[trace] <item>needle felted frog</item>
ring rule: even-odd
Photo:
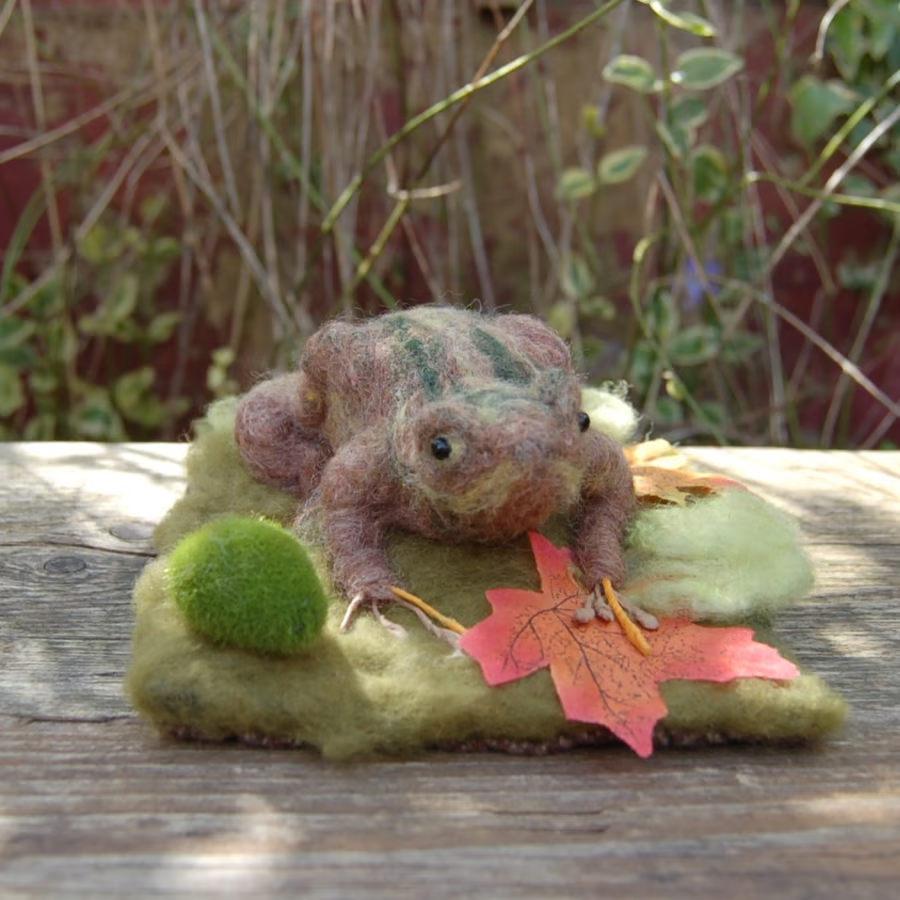
[[[389,561],[386,536],[393,530],[408,531],[438,542],[500,544],[537,529],[558,514],[570,519],[574,550],[587,589],[595,589],[605,577],[618,587],[625,579],[623,536],[635,506],[632,477],[619,443],[591,428],[589,416],[581,410],[581,388],[564,341],[542,321],[526,315],[487,315],[448,307],[422,307],[361,322],[332,321],[309,339],[297,371],[260,384],[247,394],[238,408],[234,438],[253,477],[291,493],[320,516],[336,583],[349,599],[378,602],[393,599],[391,585],[402,586]]]
[[[650,445],[620,449],[605,401],[580,390],[566,345],[538,319],[427,307],[361,322],[335,321],[310,338],[297,371],[260,384],[245,396],[218,400],[199,423],[187,460],[187,489],[153,535],[161,557],[149,564],[135,590],[136,625],[127,689],[135,705],[168,734],[317,747],[329,759],[407,753],[435,746],[553,747],[608,739],[608,698],[628,699],[629,722],[653,709],[669,709],[664,720],[650,726],[659,743],[715,740],[814,740],[840,727],[845,705],[811,674],[787,681],[741,676],[726,684],[680,678],[710,656],[701,646],[695,661],[674,636],[709,622],[733,627],[752,615],[757,626],[775,609],[808,592],[812,574],[791,526],[761,499],[739,486],[721,486],[672,501]],[[628,562],[628,592],[635,603],[663,617],[660,624],[635,606],[632,617],[650,630],[648,655],[616,605],[616,623],[605,624],[600,595],[625,581],[624,547]],[[585,597],[570,579],[568,552],[550,567],[517,536],[537,530],[570,548],[592,594]],[[590,689],[596,701],[570,714],[556,685],[557,670]],[[547,619],[575,640],[569,655],[535,623],[538,596],[550,601]],[[645,685],[665,657],[677,664],[657,693],[631,690],[639,673]],[[514,660],[519,670],[500,686],[488,657]],[[410,589],[387,617],[379,609],[397,586]],[[535,637],[548,651],[549,670],[536,670]],[[375,613],[345,627],[364,601]],[[728,629],[709,628],[711,653]],[[589,645],[600,668],[582,668]],[[529,627],[517,625],[523,603]]]

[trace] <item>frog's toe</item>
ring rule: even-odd
[[[629,600],[623,594],[617,592],[616,596],[619,604],[632,620],[636,622],[646,630],[655,631],[660,627],[657,617],[638,606]],[[606,596],[602,587],[598,586],[589,596],[589,601],[593,610],[598,617],[607,621],[612,621],[615,617],[609,601]]]
[[[385,592],[368,589],[357,592],[350,601],[339,628],[341,633],[347,633],[358,613],[363,610],[368,610],[385,629],[397,637],[403,637],[407,634],[405,629],[385,618],[381,611],[381,604],[392,602],[394,596],[389,589]]]

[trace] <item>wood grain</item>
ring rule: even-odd
[[[643,897],[892,897],[900,880],[900,673],[896,625],[900,617],[900,453],[819,453],[773,450],[691,450],[697,465],[738,478],[797,518],[820,577],[814,594],[779,620],[803,661],[851,699],[855,719],[845,735],[820,749],[731,747],[659,752],[646,762],[616,748],[542,758],[436,754],[418,759],[335,766],[305,752],[173,743],[133,717],[121,694],[131,624],[130,587],[152,553],[148,530],[182,489],[183,445],[0,445],[0,896],[225,896],[250,893],[310,897],[599,897],[613,893]]]

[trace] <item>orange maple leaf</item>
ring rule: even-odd
[[[516,680],[548,666],[567,719],[603,725],[645,758],[652,753],[654,726],[667,712],[658,684],[673,679],[725,682],[744,676],[786,680],[799,676],[796,666],[780,657],[775,649],[754,641],[752,629],[740,627],[705,627],[684,619],[661,619],[659,629],[650,635],[650,655],[642,655],[616,623],[595,619],[583,625],[576,620],[576,610],[584,607],[586,595],[572,577],[573,559],[570,550],[558,548],[538,533],[529,534],[541,581],[541,593],[516,589],[496,589],[486,592],[494,612],[462,635],[460,646],[480,664],[486,681],[493,686]]]

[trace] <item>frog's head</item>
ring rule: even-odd
[[[553,515],[571,509],[578,500],[584,472],[592,453],[589,418],[581,409],[581,390],[576,378],[561,370],[548,370],[525,386],[500,382],[461,384],[438,400],[427,402],[418,397],[401,408],[393,432],[393,454],[401,481],[419,505],[426,507],[433,523],[431,530],[450,540],[503,541],[539,527]]]

